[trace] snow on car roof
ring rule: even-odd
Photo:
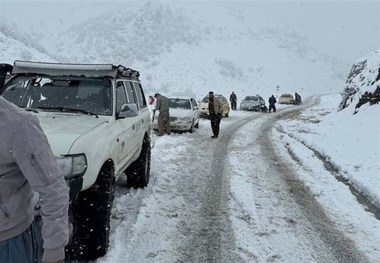
[[[138,80],[139,76],[139,72],[130,68],[120,65],[116,66],[111,64],[82,64],[60,63],[42,62],[24,61],[20,61],[16,60],[13,67],[12,74],[37,74],[55,76],[73,76],[96,77],[126,77],[126,78]]]
[[[80,64],[58,63],[42,62],[20,61],[15,61],[13,67],[12,74],[37,74],[67,76],[77,76],[96,77],[107,76],[112,77],[116,77],[117,73],[112,64]]]

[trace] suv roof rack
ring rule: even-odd
[[[125,66],[119,65],[117,68],[119,76],[126,77],[126,78],[139,80],[139,76],[140,76],[139,72],[130,68],[126,68]]]
[[[125,78],[139,80],[139,72],[130,68],[120,65],[116,66],[112,64],[84,64],[62,63],[41,62],[23,61],[16,60],[13,67],[12,74],[35,74],[57,76],[74,76],[97,77],[123,77]]]

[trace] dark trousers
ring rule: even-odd
[[[236,110],[236,106],[237,104],[236,100],[232,100],[231,102],[231,106],[232,110]]]
[[[269,107],[268,111],[271,112],[272,108],[274,113],[275,111],[276,113],[276,109],[275,104],[270,104]]]
[[[210,118],[212,130],[214,135],[218,136],[219,134],[219,132],[220,128],[219,128],[221,120],[221,116],[220,116],[213,114],[209,116],[211,117]]]
[[[13,263],[35,263],[40,262],[41,257],[39,239],[38,232],[38,226],[36,226],[36,222],[33,222],[29,228],[22,233],[17,236],[0,242],[0,262]]]
[[[170,134],[170,116],[169,111],[165,111],[161,112],[161,110],[158,117],[158,133],[159,135]]]

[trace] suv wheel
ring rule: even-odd
[[[79,193],[77,198],[72,203],[73,231],[73,237],[66,249],[66,259],[83,260],[94,260],[99,257],[104,256],[108,250],[109,240],[110,222],[111,210],[114,197],[114,181],[115,181],[113,165],[110,161],[109,163],[104,164],[99,174],[96,181],[92,187]]]
[[[137,160],[132,163],[127,169],[125,172],[127,176],[127,182],[129,187],[138,188],[142,188],[148,185],[150,174],[150,168],[151,152],[151,148],[149,139],[145,136],[143,143],[141,152]]]

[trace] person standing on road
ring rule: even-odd
[[[50,146],[37,118],[31,114],[0,97],[0,128],[1,132],[0,153],[0,262],[15,263],[35,263],[40,262],[40,242],[38,242],[38,230],[34,221],[34,209],[35,203],[33,190],[39,194],[41,201],[42,233],[44,248],[42,259],[43,263],[54,262],[63,263],[65,257],[64,248],[69,238],[68,214],[69,196],[69,190],[56,160],[51,150]],[[0,75],[6,75],[5,68],[0,66]]]
[[[211,125],[213,133],[213,137],[212,135],[211,138],[218,138],[220,128],[220,124],[222,116],[223,108],[222,103],[218,98],[214,96],[214,92],[210,90],[209,95],[209,102],[208,106],[209,108],[209,113]]]
[[[233,91],[231,95],[230,94],[230,98],[231,106],[232,110],[236,110],[237,101],[237,97],[235,93]]]
[[[161,136],[165,134],[170,135],[170,124],[169,103],[169,99],[166,97],[158,93],[155,94],[156,102],[155,110],[159,110],[159,114],[157,122],[158,126],[158,136]]]
[[[275,97],[274,96],[273,94],[269,99],[269,110],[268,108],[269,114],[273,108],[273,112],[276,112],[276,108],[275,104],[277,101]]]
[[[301,97],[296,91],[295,94],[295,104],[301,104]]]

